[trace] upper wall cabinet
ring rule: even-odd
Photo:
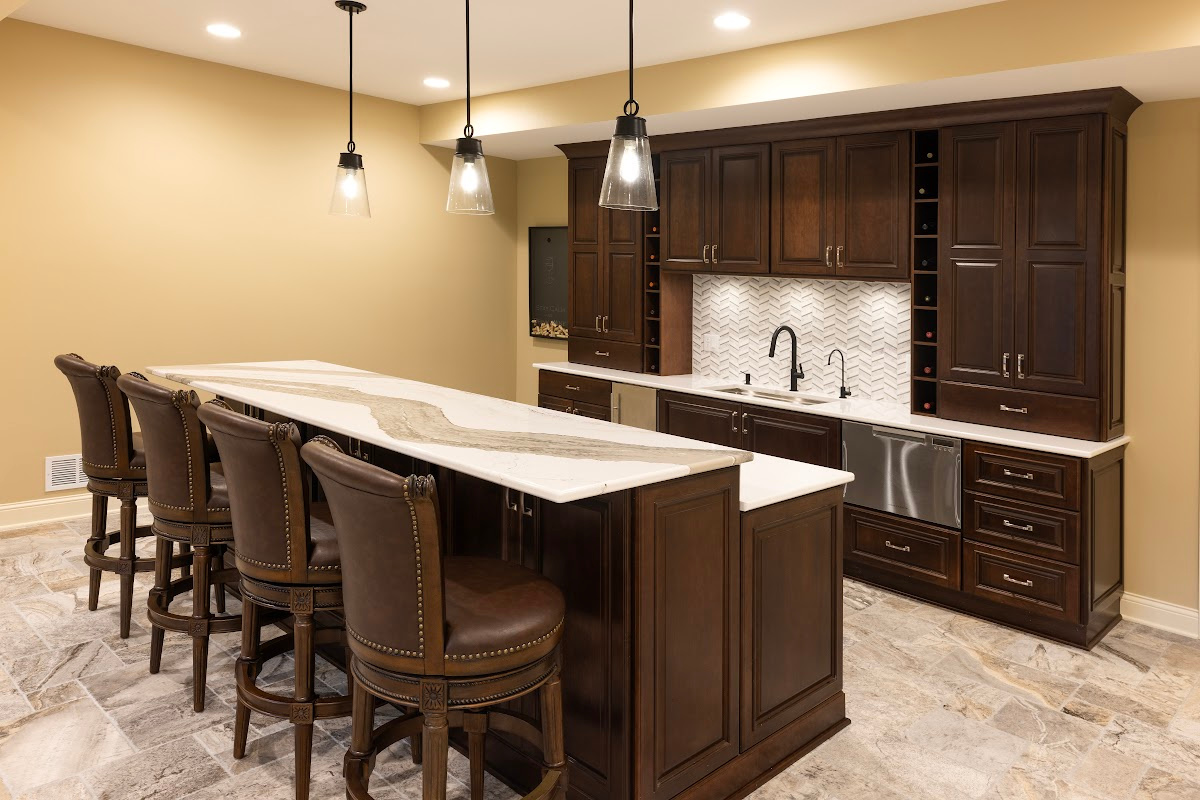
[[[772,144],[771,261],[772,273],[831,277],[835,270],[836,229],[837,141],[834,137],[776,143]]]
[[[670,268],[729,273],[767,273],[769,269],[770,191],[770,146],[765,143],[725,147],[666,152],[661,155],[662,192],[660,200],[662,229],[661,248],[663,265]]]
[[[910,131],[898,131],[838,137],[838,161],[837,194],[835,203],[836,219],[835,275],[839,277],[907,281],[910,277],[910,204],[909,199]]]

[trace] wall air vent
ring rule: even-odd
[[[47,457],[45,461],[45,492],[85,488],[87,484],[87,477],[83,469],[82,458],[81,454]]]

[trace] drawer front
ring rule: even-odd
[[[844,509],[846,558],[948,588],[959,589],[961,539],[957,532],[939,528],[907,518],[876,512],[847,504]]]
[[[1030,505],[1016,501],[968,493],[964,505],[963,534],[965,538],[1048,558],[1079,564],[1079,517],[1077,513]]]
[[[1077,511],[1080,507],[1081,463],[1078,459],[973,442],[964,442],[964,489]]]
[[[610,381],[543,370],[539,373],[539,394],[608,407],[610,403],[612,386]]]
[[[577,402],[572,404],[572,413],[582,416],[607,421],[611,421],[611,407],[607,405],[598,405],[590,403]]]
[[[939,416],[948,419],[1089,440],[1101,440],[1100,420],[1101,416],[1099,401],[1095,399],[1057,395],[944,381],[939,384]]]
[[[576,337],[571,337],[568,341],[568,362],[604,367],[633,372],[639,372],[641,368],[642,354],[642,345],[622,343]]]
[[[968,593],[1043,616],[1078,623],[1080,611],[1080,568],[1007,550],[967,541],[964,545],[963,588]]]
[[[562,398],[544,394],[539,394],[538,403],[540,408],[558,411],[564,413],[571,413],[572,406],[570,401]]]

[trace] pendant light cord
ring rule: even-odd
[[[348,15],[349,17],[349,140],[347,146],[347,151],[351,153],[355,152],[355,145],[353,133],[354,107],[353,73],[354,61],[353,56],[354,52],[353,21],[356,11],[350,8]]]
[[[628,116],[636,116],[640,110],[640,106],[634,98],[634,0],[630,0],[629,7],[629,97],[624,107],[624,113]]]
[[[466,124],[464,127],[464,136],[467,138],[472,138],[474,134],[474,129],[471,123],[471,60],[470,56],[471,52],[470,45],[470,0],[465,0],[465,30],[466,52]]]

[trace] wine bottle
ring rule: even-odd
[[[924,304],[929,305],[933,304],[933,297],[930,295],[924,295],[923,300]]]
[[[924,410],[928,411],[932,410],[932,403],[930,402],[923,402],[922,406]]]
[[[933,371],[932,367],[926,365],[923,369],[924,374],[929,375],[931,375]]]
[[[925,338],[929,340],[933,340],[935,335],[933,331],[929,330],[925,332]]]

